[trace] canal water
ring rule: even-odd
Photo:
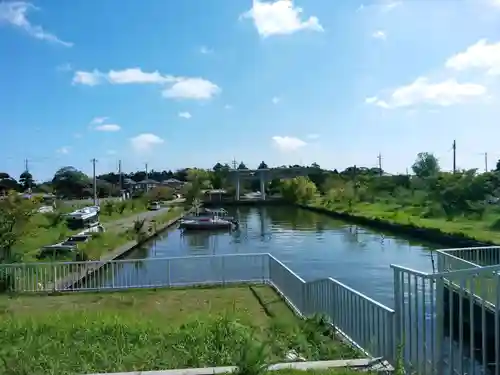
[[[430,273],[437,271],[436,257],[432,250],[438,249],[436,245],[398,237],[335,219],[323,214],[293,207],[266,206],[268,207],[226,207],[229,215],[237,218],[240,223],[240,229],[232,232],[182,232],[175,228],[167,231],[145,246],[129,254],[127,259],[157,258],[220,254],[271,253],[307,281],[329,277],[334,278],[376,300],[390,307],[394,306],[394,281],[391,263]],[[450,352],[458,352],[457,343],[445,337],[443,352],[446,361],[450,360]],[[420,328],[429,332],[434,317],[428,308],[424,313],[426,327]],[[458,359],[456,354],[453,361],[460,360],[466,366],[474,369],[479,373],[480,364],[466,359]],[[164,273],[152,265],[143,271],[155,278]]]
[[[145,258],[219,254],[252,253],[271,253],[307,281],[321,278],[332,277],[388,306],[393,306],[393,273],[389,264],[396,264],[427,272],[433,272],[433,262],[432,245],[395,237],[391,235],[333,219],[326,215],[292,207],[266,206],[268,207],[226,207],[230,215],[236,217],[240,223],[240,229],[232,232],[215,232],[205,231],[193,233],[173,229],[164,233],[148,246],[131,254],[127,258]]]

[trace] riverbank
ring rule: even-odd
[[[86,260],[112,260],[123,256],[130,251],[159,234],[174,224],[181,218],[184,213],[184,209],[177,207],[173,207],[155,211],[150,211],[136,217],[132,217],[121,221],[113,226],[110,226],[106,232],[93,237],[90,242],[80,247],[81,251],[84,255]]]
[[[269,286],[238,286],[223,288],[197,288],[127,291],[110,293],[74,293],[55,296],[21,296],[0,298],[0,329],[3,333],[0,339],[1,353],[0,372],[16,375],[41,373],[56,374],[90,373],[140,371],[194,367],[238,365],[253,358],[241,358],[241,353],[247,353],[266,363],[283,361],[290,350],[299,348],[299,355],[309,360],[356,358],[358,353],[336,339],[324,335],[324,327],[317,321],[299,319]]]
[[[495,245],[500,245],[500,231],[493,229],[496,222],[500,218],[492,215],[486,215],[482,220],[471,220],[463,217],[450,220],[443,218],[424,218],[417,213],[414,207],[407,207],[396,204],[384,203],[355,203],[349,208],[347,204],[337,204],[325,205],[321,202],[312,205],[307,205],[302,207],[326,214],[336,218],[383,230],[387,230],[396,233],[451,247],[469,247]]]

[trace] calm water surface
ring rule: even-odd
[[[393,306],[393,274],[389,264],[397,264],[427,272],[432,272],[433,264],[430,250],[433,246],[399,238],[333,219],[325,215],[291,207],[244,207],[236,208],[228,207],[230,215],[237,217],[241,224],[239,231],[227,232],[207,232],[188,233],[173,229],[160,236],[149,246],[132,254],[127,258],[141,258],[220,254],[249,253],[271,253],[306,280],[332,277],[389,306]]]

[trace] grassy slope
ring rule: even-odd
[[[0,356],[11,371],[2,368],[0,360],[0,373],[12,375],[37,374],[55,374],[60,375],[78,373],[107,372],[229,365],[236,362],[242,350],[253,350],[258,343],[267,342],[266,357],[272,361],[280,361],[290,348],[298,348],[300,353],[312,359],[333,359],[343,357],[352,358],[357,354],[339,342],[321,335],[317,336],[297,318],[291,312],[272,290],[264,286],[253,287],[269,301],[280,314],[270,318],[249,287],[130,291],[111,293],[68,294],[59,296],[25,296],[13,298],[0,297]]]
[[[414,207],[407,207],[394,203],[388,203],[378,202],[376,203],[357,203],[353,205],[352,209],[349,213],[354,215],[385,220],[397,224],[411,224],[418,227],[439,229],[443,232],[449,234],[461,234],[476,240],[481,241],[493,242],[500,244],[500,231],[495,230],[495,222],[500,219],[500,215],[492,210],[486,213],[484,217],[480,220],[469,219],[464,217],[459,217],[449,221],[444,218],[425,218],[421,217],[421,209]],[[347,212],[349,208],[344,204],[339,204],[329,207],[332,211]]]

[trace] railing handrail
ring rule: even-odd
[[[468,250],[479,250],[496,249],[500,248],[500,246],[496,246],[490,245],[492,246],[482,246],[474,247],[456,248],[449,248],[437,250],[438,251],[443,252]]]
[[[443,256],[452,258],[461,262],[470,265],[472,269],[473,268],[481,267],[481,266],[475,263],[456,256],[452,254],[448,253],[455,250],[451,249],[449,250],[437,250],[436,252],[439,254],[443,255]]]
[[[70,265],[102,264],[111,263],[130,263],[150,261],[173,260],[181,259],[204,258],[218,258],[225,257],[223,258],[235,257],[268,255],[272,257],[272,255],[268,253],[242,253],[240,254],[215,254],[184,256],[161,257],[134,259],[121,259],[101,260],[79,261],[53,262],[40,262],[18,263],[0,264],[0,267],[15,267],[34,266],[43,265],[47,266]],[[285,266],[279,261],[284,267],[289,268]]]
[[[273,254],[268,253],[264,253],[266,254],[270,257],[269,258],[274,260],[275,261],[286,270],[289,272],[294,276],[300,281],[303,283],[306,283],[306,281],[292,270],[282,262],[272,255]]]

